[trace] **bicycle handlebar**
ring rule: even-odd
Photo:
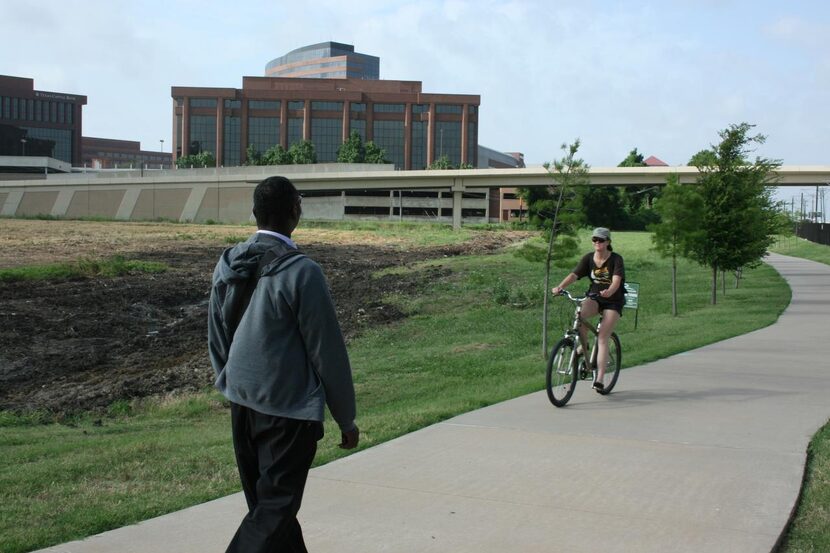
[[[557,295],[564,296],[570,300],[575,303],[581,303],[588,299],[595,300],[600,297],[598,293],[594,292],[589,292],[584,296],[580,297],[576,297],[566,290],[562,289]]]

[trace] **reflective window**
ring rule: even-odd
[[[34,119],[34,101],[31,99],[27,99],[26,102],[26,116],[25,118],[30,121]],[[69,122],[70,124],[71,122],[71,117]]]
[[[11,97],[3,97],[3,113],[2,115],[4,119],[11,119]]]
[[[366,110],[366,104],[364,103],[351,103],[350,106],[350,110],[354,112],[365,112]]]
[[[217,100],[214,98],[190,98],[190,108],[217,108]]]
[[[63,102],[59,102],[58,105],[58,122],[61,123],[65,123],[65,105]]]
[[[280,127],[280,119],[277,117],[248,117],[248,142],[249,146],[253,145],[257,152],[261,154],[273,146],[279,143]]]
[[[223,151],[223,166],[237,166],[240,164],[241,150],[241,118],[234,116],[224,116]]]
[[[224,99],[224,107],[232,109],[241,108],[241,100],[228,99]]]
[[[73,120],[74,104],[68,103],[67,102],[66,109],[66,123],[71,125],[73,122]]]
[[[303,124],[304,122],[302,118],[289,118],[288,122],[287,139],[288,145],[303,141]]]
[[[312,101],[312,109],[322,111],[335,111],[342,112],[343,106],[343,102],[330,102],[316,101]]]
[[[381,112],[390,113],[403,113],[405,110],[405,104],[390,104],[376,103],[373,107],[373,111],[377,113],[383,113]]]
[[[429,105],[427,104],[413,104],[412,107],[412,113],[414,114],[425,113],[429,111]]]
[[[54,143],[51,147],[51,157],[64,161],[68,163],[72,163],[72,131],[63,129],[39,128],[34,128],[20,127],[27,131],[27,139],[40,139],[38,140]],[[33,152],[32,147],[35,145],[27,143],[27,152]]]
[[[458,105],[454,105],[438,104],[436,107],[436,113],[443,114],[462,114],[462,106]]]
[[[478,148],[477,137],[477,123],[470,122],[468,123],[467,146],[467,162],[477,168],[477,152]]]
[[[358,132],[362,140],[365,142],[366,138],[366,120],[361,120],[351,119],[350,122],[350,126],[349,131],[350,133],[354,131]]]
[[[17,119],[21,118],[20,115],[21,115],[19,109],[19,102],[23,102],[17,98],[13,98],[12,101],[12,111],[11,115],[13,119]]]
[[[336,119],[313,118],[311,124],[311,139],[315,147],[318,162],[334,162],[337,158],[337,150],[343,142],[342,139],[342,119]]]
[[[425,169],[427,162],[427,135],[428,123],[425,121],[412,121],[412,131],[411,168],[415,170]]]
[[[279,110],[281,106],[279,101],[255,100],[249,100],[248,105],[250,110]]]
[[[474,105],[469,105],[468,108],[468,113],[471,114],[476,114],[478,111],[478,107]]]
[[[216,116],[194,115],[190,117],[190,143],[189,152],[191,155],[203,152],[209,152],[214,155],[216,154]]]
[[[54,123],[58,123],[57,110],[57,103],[55,102],[49,102],[49,109],[50,121]]]
[[[288,108],[290,110],[301,110],[305,109],[305,102],[303,101],[289,101]]]
[[[446,155],[452,164],[458,166],[461,160],[461,122],[436,121],[436,125],[434,151],[434,159],[438,160],[441,156]]]
[[[386,151],[386,158],[391,162],[395,164],[396,168],[404,168],[404,121],[373,121],[374,142]]]
[[[34,120],[37,121],[41,121],[41,116],[42,112],[41,105],[41,101],[39,100],[35,100],[34,105]]]

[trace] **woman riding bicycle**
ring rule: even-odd
[[[604,389],[603,380],[608,358],[608,339],[622,314],[622,309],[625,301],[623,284],[625,276],[623,257],[612,251],[610,231],[602,226],[594,229],[592,236],[593,251],[582,257],[573,271],[563,279],[559,286],[552,289],[553,294],[558,294],[573,282],[586,276],[590,278],[591,282],[588,292],[598,294],[598,298],[586,300],[582,308],[582,317],[588,319],[602,312],[602,324],[598,330],[597,377],[593,385],[594,389],[600,392]],[[582,343],[587,343],[588,330],[584,324],[579,327]]]

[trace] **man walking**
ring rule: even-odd
[[[225,251],[214,269],[208,319],[208,344],[211,361],[217,376],[215,385],[231,403],[232,434],[238,469],[249,510],[227,549],[228,553],[307,552],[297,517],[307,476],[323,431],[324,407],[326,403],[341,431],[341,448],[352,449],[358,445],[359,431],[355,424],[355,400],[349,360],[325,277],[319,265],[298,251],[290,236],[301,218],[301,197],[287,177],[269,177],[258,184],[253,195],[253,212],[259,230],[247,240]]]

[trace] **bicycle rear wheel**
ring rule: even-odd
[[[546,388],[548,397],[553,406],[564,407],[573,394],[577,379],[575,370],[578,365],[579,357],[575,355],[573,340],[564,337],[556,344],[551,353],[548,362],[546,374]]]
[[[604,395],[609,394],[616,384],[618,379],[621,368],[621,347],[619,339],[615,332],[610,335],[608,360],[603,380],[604,390],[598,393]],[[593,368],[594,378],[596,381],[597,371],[597,349],[594,348],[591,365]]]

